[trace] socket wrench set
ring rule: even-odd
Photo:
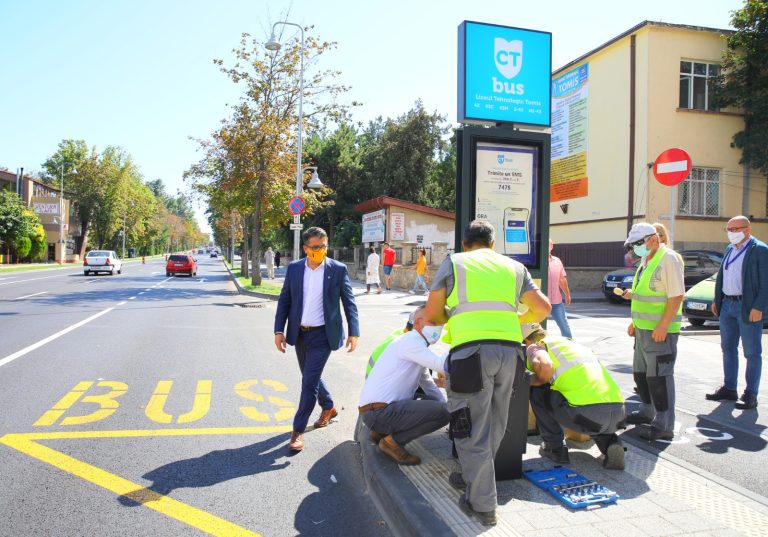
[[[566,467],[557,466],[547,470],[530,470],[524,472],[525,477],[535,485],[548,492],[567,506],[575,509],[597,504],[609,504],[614,503],[620,498],[617,493],[598,483]]]

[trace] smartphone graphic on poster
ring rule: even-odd
[[[530,254],[529,229],[529,209],[525,208],[506,208],[504,211],[504,253],[515,255],[526,255]]]

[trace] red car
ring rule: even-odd
[[[196,275],[198,266],[195,258],[187,254],[173,254],[169,256],[166,265],[166,276],[170,277],[175,274],[188,274],[190,277]]]

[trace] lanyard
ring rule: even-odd
[[[734,249],[730,250],[725,260],[724,259],[725,270],[728,270],[730,266],[737,260],[750,248],[752,244],[752,240],[750,240],[744,247],[736,256],[731,259],[731,255]]]

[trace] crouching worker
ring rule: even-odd
[[[427,368],[444,373],[444,358],[432,352],[428,346],[438,341],[443,327],[426,321],[423,305],[415,311],[413,318],[413,330],[407,331],[389,344],[377,358],[365,382],[359,400],[359,410],[363,422],[370,430],[370,439],[378,444],[380,451],[400,464],[413,465],[421,463],[419,457],[408,452],[404,446],[414,439],[437,430],[448,424],[450,417],[444,398],[437,400],[414,400],[413,396]]]
[[[527,357],[526,367],[532,372],[530,401],[543,440],[539,453],[559,464],[569,464],[568,449],[564,442],[564,428],[568,428],[590,436],[604,456],[603,465],[609,469],[624,470],[624,448],[615,431],[623,425],[626,418],[624,400],[618,386],[591,350],[584,346],[564,338],[550,338],[538,323],[522,325]]]

